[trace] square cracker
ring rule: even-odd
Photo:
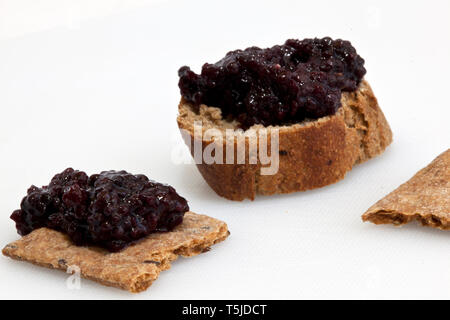
[[[170,232],[152,234],[117,253],[112,253],[97,247],[87,247],[77,246],[72,243],[68,236],[60,232],[46,228],[38,229],[16,241],[9,244],[2,250],[3,254],[14,259],[27,261],[37,265],[66,271],[69,266],[78,266],[82,277],[93,280],[105,285],[117,287],[134,293],[146,290],[158,276],[160,272],[170,268],[170,263],[180,255],[187,257],[193,256],[208,251],[211,245],[223,241],[229,234],[227,226],[224,222],[204,215],[199,215],[192,212],[187,212],[184,217],[183,223]]]
[[[429,165],[418,172],[412,178],[372,206],[362,217],[363,221],[370,221],[376,224],[382,224],[391,223],[395,225],[402,225],[416,219],[425,226],[429,226],[445,230],[450,230],[450,148],[431,162]]]

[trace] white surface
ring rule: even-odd
[[[450,298],[450,233],[412,225],[399,228],[362,223],[360,216],[369,206],[405,181],[450,146],[448,76],[450,72],[450,1],[321,1],[227,2],[195,1],[110,1],[34,1],[31,8],[28,1],[10,1],[0,0],[0,213],[0,246],[19,238],[9,215],[19,204],[29,186],[47,184],[53,175],[69,166],[91,173],[106,169],[126,169],[175,186],[178,192],[188,198],[192,210],[225,220],[230,225],[231,237],[208,253],[191,259],[179,259],[145,293],[134,295],[84,280],[79,290],[69,290],[65,284],[69,275],[0,257],[0,298],[130,298],[134,299],[209,298]],[[253,202],[231,202],[217,196],[205,183],[193,165],[173,163],[172,153],[186,149],[183,145],[175,121],[179,97],[177,69],[186,64],[198,71],[203,62],[215,62],[229,50],[254,45],[265,47],[281,43],[287,38],[301,38],[327,35],[349,39],[366,61],[367,77],[394,132],[394,142],[383,155],[356,168],[337,184],[309,192],[258,198]]]

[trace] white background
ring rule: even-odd
[[[0,0],[0,246],[19,238],[9,217],[31,184],[45,185],[55,173],[71,166],[91,174],[105,169],[125,169],[134,173],[143,173],[158,181],[169,183],[188,199],[191,210],[227,221],[232,235],[208,253],[191,259],[179,259],[144,293],[136,295],[83,280],[79,291],[66,288],[67,274],[0,257],[0,298],[122,298],[140,299],[339,298],[450,298],[450,233],[412,224],[401,228],[363,223],[360,217],[368,207],[409,178],[449,146],[450,1],[222,1],[36,1]],[[177,69],[186,64],[198,72],[203,62],[215,62],[229,50],[254,45],[265,47],[283,43],[288,38],[327,36],[349,39],[366,61],[367,77],[394,132],[394,142],[383,155],[357,167],[337,184],[309,192],[258,198],[254,201],[234,202],[219,198],[206,184],[193,164],[176,164],[177,154],[187,154],[176,125],[177,104],[179,100]]]

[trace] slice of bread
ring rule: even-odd
[[[179,105],[178,125],[194,157],[195,145],[200,145],[203,152],[210,143],[214,143],[223,150],[223,164],[216,163],[208,164],[203,161],[196,161],[198,169],[206,181],[217,194],[231,200],[254,199],[256,194],[268,195],[301,191],[322,187],[336,182],[344,178],[345,174],[355,165],[363,162],[383,152],[392,140],[392,132],[368,83],[364,79],[356,92],[344,92],[341,99],[342,105],[335,115],[284,126],[267,126],[255,125],[243,132],[236,121],[223,119],[220,109],[203,105],[196,107],[182,99]],[[271,150],[270,131],[276,129],[279,133],[279,169],[274,175],[262,175],[260,169],[264,167],[259,159],[255,163],[249,160],[248,150],[245,154],[245,163],[230,163],[225,161],[226,155],[225,140],[234,144],[235,160],[239,138],[251,129],[257,130],[268,129],[268,143],[267,150]],[[234,135],[225,139],[207,139],[203,134],[199,137],[194,136],[194,124],[197,120],[202,122],[202,134],[207,130],[213,128],[225,133],[226,129],[234,129]],[[249,139],[245,137],[246,151],[249,147]]]

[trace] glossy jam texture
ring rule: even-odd
[[[129,244],[151,233],[161,231],[170,231],[176,226],[182,223],[184,214],[189,208],[186,200],[177,194],[173,187],[152,181],[143,175],[133,175],[124,171],[107,171],[87,177],[86,173],[69,168],[61,173],[54,176],[49,185],[41,188],[31,186],[21,203],[21,209],[14,211],[10,218],[16,222],[17,231],[21,235],[25,235],[38,228],[47,227],[66,233],[76,245],[97,245],[105,248],[112,252],[121,250]]]
[[[263,49],[252,47],[242,50],[231,51],[221,60],[214,64],[204,64],[200,74],[196,74],[186,66],[179,69],[179,87],[183,98],[197,106],[203,104],[220,108],[224,117],[236,119],[241,123],[242,127],[247,128],[255,124],[270,125],[278,125],[299,122],[307,118],[315,119],[336,113],[341,104],[341,91],[355,91],[366,72],[363,61],[349,41],[333,40],[328,37],[321,39],[287,40],[284,45],[277,45],[271,48]]]

